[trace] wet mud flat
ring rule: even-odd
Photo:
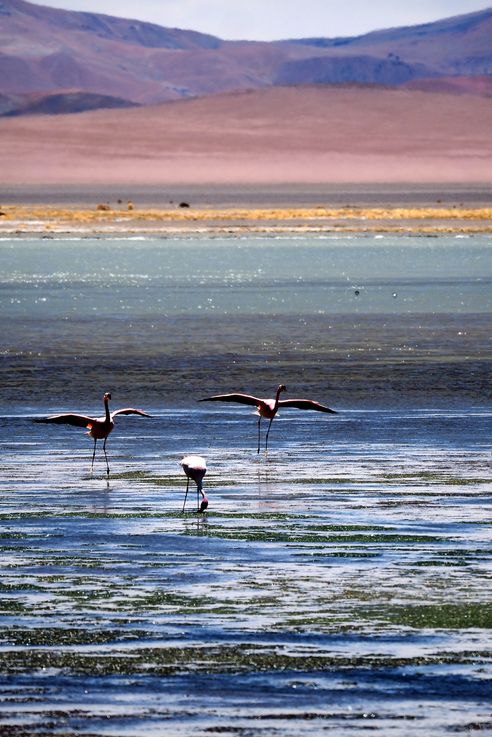
[[[0,471],[1,558],[0,725],[1,735],[120,735],[161,734],[292,735],[389,733],[399,735],[488,733],[492,727],[490,574],[491,552],[490,410],[471,406],[462,409],[348,410],[336,416],[299,417],[285,413],[274,421],[268,456],[255,454],[255,420],[245,408],[230,407],[219,415],[214,408],[152,408],[154,419],[122,418],[109,441],[111,476],[106,481],[102,457],[98,455],[93,476],[90,472],[91,443],[75,428],[36,425],[29,414],[0,417],[2,456]],[[210,468],[205,480],[210,510],[200,516],[193,509],[194,494],[182,514],[185,481],[178,464],[182,452],[203,452]]]

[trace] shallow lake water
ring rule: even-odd
[[[0,367],[0,408],[67,409],[87,411],[108,387],[122,405],[147,402],[157,406],[191,405],[201,396],[234,390],[269,395],[280,382],[286,384],[291,396],[305,394],[339,406],[446,405],[471,400],[490,401],[492,281],[491,237],[353,237],[308,238],[52,239],[0,240],[0,323],[3,339]]]
[[[486,733],[492,730],[490,574],[491,570],[490,385],[491,240],[481,239],[360,238],[342,242],[338,239],[115,241],[20,240],[0,242],[3,347],[0,398],[0,546],[1,550],[0,733],[8,737],[24,735],[296,735],[381,733],[400,736]],[[339,410],[336,416],[285,410],[273,422],[268,454],[256,452],[256,419],[250,407],[196,403],[214,391],[248,391],[270,396],[279,380],[288,384],[288,396],[306,394]],[[100,415],[102,392],[113,391],[112,407],[139,406],[154,417],[119,416],[108,442],[109,480],[100,448],[91,474],[92,443],[80,428],[33,423],[46,413],[68,410]],[[190,451],[207,457],[208,512],[197,515],[193,490],[182,513],[186,482],[178,460]]]

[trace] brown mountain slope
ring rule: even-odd
[[[117,111],[109,110],[48,118],[30,117],[0,120],[0,164],[4,185],[66,183],[132,183],[136,184],[250,182],[492,182],[492,99],[427,93],[418,91],[355,88],[291,87],[225,95]]]
[[[92,13],[65,11],[32,4],[23,0],[0,0],[0,94],[10,95],[38,93],[53,93],[68,89],[145,104],[228,91],[254,89],[275,85],[323,83],[381,84],[396,86],[420,79],[459,75],[487,75],[492,73],[492,9],[426,25],[378,32],[355,38],[333,39],[309,39],[280,42],[229,42],[192,31],[164,28],[153,24]]]

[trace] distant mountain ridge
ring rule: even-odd
[[[490,96],[492,73],[492,8],[423,25],[377,31],[358,37],[299,39],[272,42],[228,41],[195,31],[161,27],[155,24],[94,13],[68,11],[37,5],[21,0],[0,0],[0,114],[51,113],[76,111],[109,106],[145,105],[191,97],[275,86],[322,84],[405,86],[420,85],[420,89],[439,90],[439,78],[446,79],[446,90]]]
[[[434,75],[463,75],[492,74],[492,7],[485,10],[424,24],[374,31],[361,36],[329,39],[325,38],[308,38],[292,40],[288,42],[311,46],[325,50],[329,49],[338,56],[343,56],[367,53],[380,59],[385,54],[392,58],[400,58],[408,64],[421,64],[431,70]]]

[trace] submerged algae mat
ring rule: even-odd
[[[394,735],[488,733],[492,728],[490,571],[491,551],[490,413],[483,409],[344,412],[334,417],[280,417],[275,420],[268,457],[254,453],[255,422],[240,409],[226,409],[220,420],[213,409],[156,411],[152,422],[130,417],[118,425],[109,441],[111,476],[107,482],[98,456],[94,476],[88,472],[91,448],[80,432],[54,425],[41,430],[28,416],[0,417],[3,450],[0,474],[2,576],[0,584],[0,732],[2,736],[45,735],[295,735],[384,733]],[[178,458],[191,449],[208,456],[206,486],[211,505],[207,514],[195,514],[193,492],[183,514],[184,483]]]

